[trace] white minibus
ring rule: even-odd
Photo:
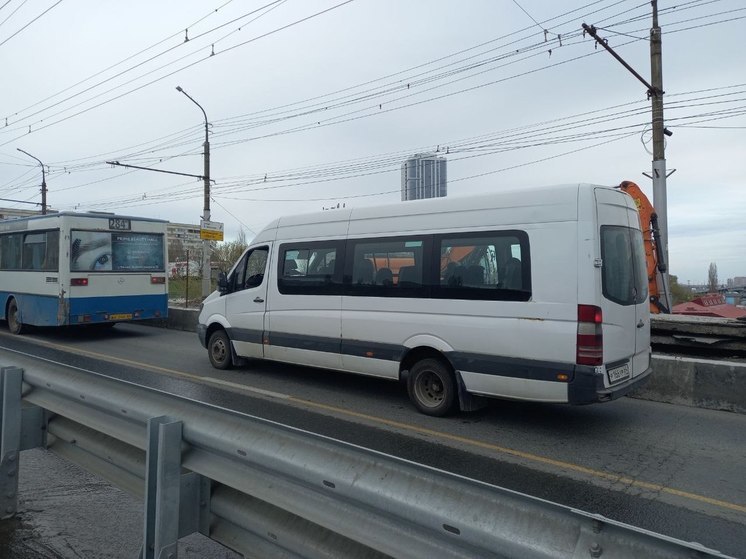
[[[341,209],[277,219],[260,232],[228,274],[221,274],[218,290],[205,299],[199,315],[197,332],[213,366],[222,369],[257,358],[405,381],[412,403],[423,413],[440,417],[456,409],[469,410],[484,405],[484,397],[577,404],[607,401],[622,396],[650,374],[650,334],[646,267],[639,217],[633,199],[619,190],[601,186],[578,184],[484,195],[411,201],[386,206]]]

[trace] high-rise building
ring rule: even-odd
[[[446,168],[447,160],[434,154],[415,154],[403,163],[401,169],[401,197],[402,201],[428,198],[443,197],[447,196],[447,172]]]

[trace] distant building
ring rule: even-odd
[[[167,239],[169,250],[169,260],[184,259],[188,250],[191,255],[201,254],[203,247],[203,242],[200,237],[200,226],[196,224],[167,223]],[[190,260],[194,257],[190,256]]]
[[[447,160],[434,154],[415,154],[403,163],[401,169],[401,201],[440,197],[445,197],[447,193]]]
[[[739,288],[746,287],[746,277],[736,277],[727,280],[727,288]]]
[[[42,215],[40,210],[29,210],[14,208],[0,208],[0,219],[12,219],[30,217],[38,215]]]

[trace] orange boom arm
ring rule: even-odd
[[[670,312],[666,304],[670,304],[668,300],[668,295],[665,291],[663,280],[659,284],[657,271],[662,273],[666,271],[666,265],[662,258],[662,251],[659,244],[657,221],[657,215],[653,206],[637,184],[631,181],[623,181],[618,188],[632,197],[637,207],[640,219],[645,250],[650,302],[650,309],[652,313]],[[666,302],[660,301],[662,293]]]

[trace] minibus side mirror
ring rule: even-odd
[[[227,275],[226,273],[221,271],[218,275],[217,282],[217,286],[218,292],[222,295],[227,294],[229,290]]]

